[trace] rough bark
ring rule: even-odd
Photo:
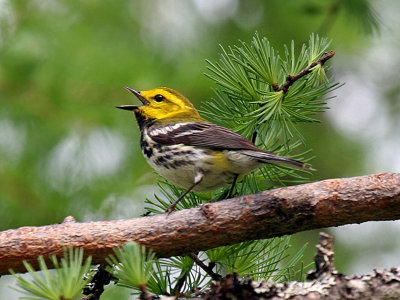
[[[7,274],[9,268],[19,271],[24,271],[21,261],[26,260],[36,266],[39,254],[46,257],[52,254],[61,255],[65,246],[82,247],[86,256],[92,255],[94,263],[103,263],[105,257],[112,252],[112,248],[120,246],[131,240],[151,248],[161,257],[181,255],[248,240],[276,237],[301,231],[325,227],[376,220],[393,220],[400,219],[400,174],[384,173],[373,175],[340,179],[331,179],[318,182],[277,189],[203,205],[190,209],[175,212],[170,215],[162,215],[122,220],[81,223],[77,223],[70,219],[61,224],[38,227],[25,227],[0,232],[0,274]]]
[[[400,268],[395,268],[388,270],[376,270],[372,273],[367,275],[349,277],[338,273],[335,268],[333,262],[333,238],[327,234],[321,233],[319,243],[317,246],[318,251],[315,257],[316,270],[310,274],[308,278],[313,280],[308,282],[287,282],[283,283],[265,282],[254,282],[250,279],[244,280],[240,280],[235,276],[229,276],[215,283],[201,298],[206,300],[227,299],[258,299],[281,300],[287,299],[296,300],[314,300],[319,299],[340,300],[344,299],[361,300],[371,299],[378,300],[400,299]]]

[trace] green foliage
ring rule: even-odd
[[[161,260],[154,261],[154,271],[152,275],[149,279],[146,286],[149,291],[156,295],[171,295],[173,294],[172,271],[172,267],[167,265],[166,266],[162,265]]]
[[[194,262],[190,257],[186,256],[179,256],[177,257],[172,257],[168,259],[163,259],[162,264],[166,267],[171,268],[175,278],[173,283],[175,287],[180,279],[184,279],[184,284],[180,291],[184,294],[189,295],[193,293],[196,288],[202,288],[207,287],[210,281],[211,281],[210,277],[202,272],[198,265],[194,263]]]
[[[291,280],[301,259],[306,246],[305,244],[290,260],[287,260],[287,251],[290,246],[290,236],[283,238],[276,238],[264,240],[248,241],[230,246],[220,247],[206,251],[207,257],[211,262],[216,263],[221,272],[231,274],[236,273],[244,278],[249,275],[255,280],[261,279],[264,280],[284,281]]]
[[[140,290],[141,287],[146,286],[154,272],[153,265],[155,255],[150,249],[146,254],[146,248],[133,242],[129,242],[120,248],[114,249],[115,255],[111,255],[107,261],[110,265],[112,267],[111,272],[114,277],[118,279],[117,284],[121,286]]]
[[[160,177],[158,184],[158,186],[161,190],[162,196],[155,194],[154,196],[154,200],[150,199],[145,199],[145,209],[149,212],[156,214],[163,214],[168,207],[184,192],[184,189],[179,188],[169,183],[164,179]],[[207,201],[207,199],[199,195],[192,192],[182,199],[176,208],[177,210],[194,207],[198,205]]]
[[[77,299],[81,294],[83,288],[88,282],[90,277],[85,278],[84,275],[89,272],[91,258],[87,258],[83,265],[83,250],[69,248],[69,250],[64,252],[64,256],[58,263],[56,256],[51,256],[50,260],[53,264],[55,270],[48,270],[47,266],[43,257],[41,255],[38,260],[41,273],[36,273],[33,267],[28,262],[24,261],[24,266],[32,277],[31,281],[23,277],[10,270],[10,271],[17,279],[17,288],[13,287],[16,290],[29,296],[25,297],[21,297],[21,299],[30,299],[34,300],[43,299],[53,300],[68,299]]]
[[[289,89],[287,93],[279,89],[285,82],[288,75],[295,75],[313,62],[317,61],[329,47],[330,42],[325,38],[320,38],[316,35],[310,35],[308,47],[304,44],[296,57],[295,45],[292,41],[290,48],[285,45],[285,52],[282,58],[265,37],[261,39],[257,33],[250,44],[243,42],[237,46],[221,53],[219,62],[215,63],[208,61],[210,74],[205,74],[210,78],[221,88],[215,90],[216,99],[207,102],[203,108],[203,114],[213,121],[236,131],[252,139],[255,132],[265,134],[262,138],[257,141],[259,145],[271,147],[275,144],[278,137],[283,137],[281,141],[287,146],[293,136],[303,138],[295,127],[295,123],[306,122],[317,122],[313,115],[326,109],[324,96],[339,85],[329,83],[325,72],[326,66],[318,65],[312,69],[311,73],[297,80]]]

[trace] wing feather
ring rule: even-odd
[[[245,137],[226,128],[215,124],[207,123],[189,122],[191,123],[180,123],[169,126],[164,126],[161,128],[150,128],[148,134],[155,142],[166,145],[182,144],[214,149],[246,150],[263,151],[259,149]]]

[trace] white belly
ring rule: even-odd
[[[218,188],[231,184],[236,175],[243,175],[260,166],[260,164],[247,156],[241,154],[240,151],[225,151],[223,152],[180,144],[181,145],[156,145],[151,139],[147,138],[146,143],[152,150],[150,155],[148,150],[141,148],[146,159],[156,172],[173,184],[182,188],[187,189],[193,185],[195,177],[197,173],[203,173],[203,180],[193,189],[196,191],[209,192]],[[215,155],[216,151],[221,155],[221,161],[215,161]]]

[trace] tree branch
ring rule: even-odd
[[[311,229],[377,220],[393,220],[400,219],[400,173],[385,173],[366,176],[338,179],[331,179],[318,182],[282,188],[208,204],[175,212],[170,215],[161,215],[123,220],[82,223],[71,222],[39,227],[26,227],[0,232],[0,274],[6,274],[9,268],[19,271],[24,271],[21,261],[26,260],[37,267],[37,258],[40,254],[47,258],[50,254],[62,255],[63,247],[70,246],[83,248],[85,256],[92,256],[94,263],[102,263],[115,247],[119,247],[129,241],[133,241],[151,248],[161,257],[183,255],[224,245],[233,244],[247,240],[269,238]]]
[[[251,279],[241,280],[235,276],[230,275],[215,283],[202,297],[197,299],[209,300],[222,299],[260,299],[283,300],[287,299],[300,300],[331,299],[331,300],[348,299],[357,300],[372,299],[377,300],[400,299],[400,268],[394,268],[390,270],[376,270],[371,274],[349,277],[338,273],[333,264],[333,238],[326,234],[320,232],[320,240],[317,246],[318,251],[315,258],[316,266],[316,270],[309,275],[310,282],[300,282],[294,281],[282,283],[268,282],[253,282]]]

